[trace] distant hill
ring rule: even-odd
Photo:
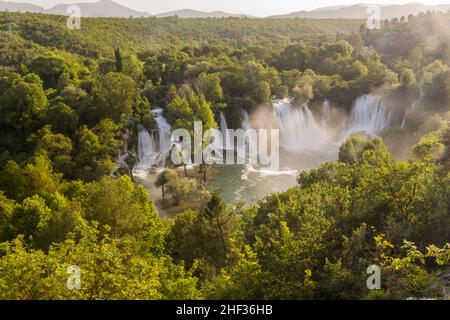
[[[304,11],[294,12],[289,14],[272,16],[269,18],[296,18],[319,19],[364,19],[368,18],[370,14],[367,13],[367,8],[374,5],[366,4],[356,4],[358,5],[329,7],[321,8],[311,11]],[[446,4],[433,6],[429,6],[418,3],[409,3],[411,4],[397,5],[380,5],[381,11],[381,19],[391,19],[396,17],[407,16],[411,14],[417,15],[421,12],[426,12],[430,10],[439,11],[446,11],[450,10],[450,4]]]
[[[70,5],[76,5],[80,7],[82,17],[121,17],[125,18],[132,17],[148,17],[153,16],[149,13],[134,10],[110,0],[101,0],[91,3],[84,2],[69,4],[58,4],[48,10],[31,4],[0,1],[0,11],[44,13],[62,15],[68,15],[67,10]],[[250,17],[243,14],[231,14],[223,11],[205,12],[188,9],[184,9],[180,10],[158,14],[157,17],[165,17],[176,16],[180,18],[212,18],[235,17]]]
[[[101,0],[91,3],[75,3],[71,5],[76,5],[80,7],[82,17],[131,17],[148,17],[152,15],[150,13],[137,11],[121,5],[110,0]],[[71,4],[59,4],[45,11],[45,13],[63,15],[67,15],[67,9]]]
[[[342,5],[319,8],[311,11],[303,11],[293,12],[288,14],[271,16],[269,18],[285,19],[292,18],[321,19],[366,19],[369,15],[366,10],[371,4],[361,4],[345,6]],[[80,6],[82,17],[120,17],[124,18],[133,17],[149,17],[153,14],[134,10],[110,0],[101,0],[91,3],[82,2],[73,4]],[[402,5],[381,5],[381,19],[391,19],[396,17],[407,16],[411,14],[416,15],[421,12],[425,12],[430,10],[439,11],[446,11],[450,10],[450,4],[446,4],[431,6],[425,5],[418,3],[410,3]],[[67,15],[67,10],[70,5],[66,4],[58,4],[49,9],[44,9],[38,6],[26,3],[19,3],[4,1],[0,1],[0,11],[13,11]],[[255,18],[244,14],[234,14],[221,11],[206,12],[189,9],[182,9],[180,10],[157,14],[156,17],[165,17],[176,16],[180,18],[213,18],[236,17],[241,18],[245,17],[250,18]]]
[[[26,3],[18,3],[14,2],[0,1],[0,11],[21,12],[31,12],[36,13],[43,12],[43,8],[38,6]]]
[[[220,11],[208,12],[204,12],[196,10],[188,9],[182,9],[180,10],[174,11],[158,14],[155,16],[160,17],[165,17],[176,16],[180,18],[213,18],[236,17],[240,17],[238,18],[247,17],[251,17],[243,14],[231,14],[226,12]]]

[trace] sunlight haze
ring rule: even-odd
[[[353,5],[361,2],[349,0],[320,0],[312,2],[310,1],[288,0],[216,0],[191,0],[187,1],[177,0],[156,1],[126,0],[114,0],[116,2],[136,10],[144,11],[153,14],[182,9],[193,9],[203,11],[224,11],[230,13],[239,13],[262,17],[271,15],[284,14],[296,11],[307,10],[307,11],[322,7],[344,5]],[[80,1],[74,0],[9,0],[11,2],[26,2],[48,8],[60,3],[95,2],[98,0],[84,0]],[[402,4],[415,2],[417,1],[403,1],[380,0],[376,1],[365,1],[362,3],[387,4]],[[417,2],[427,5],[434,5],[448,3],[449,1],[422,0]]]

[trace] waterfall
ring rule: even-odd
[[[278,124],[280,131],[280,145],[288,150],[298,152],[322,152],[329,146],[326,131],[317,122],[313,114],[306,103],[301,107],[294,107],[289,99],[274,101],[274,116]]]
[[[356,100],[351,113],[346,135],[349,136],[360,132],[364,132],[370,136],[373,136],[387,128],[390,124],[391,120],[391,114],[382,102],[380,96],[376,95],[363,95]]]
[[[121,169],[125,169],[128,170],[129,168],[129,164],[128,166],[127,160],[129,157],[128,150],[128,146],[129,130],[127,129],[123,138],[124,142],[122,147],[118,154],[117,158],[117,162],[116,166],[113,170],[110,175],[114,176],[117,171]]]
[[[323,103],[322,110],[322,125],[324,129],[327,129],[330,124],[331,120],[331,113],[330,104],[328,100],[329,99],[325,99]]]
[[[404,129],[405,129],[406,125],[407,118],[409,113],[413,110],[414,110],[418,103],[418,101],[415,101],[407,111],[406,111],[402,121],[401,128]]]
[[[145,128],[141,128],[138,135],[138,153],[139,165],[146,166],[151,166],[156,164],[156,156],[157,152],[155,140],[153,131],[151,135]]]
[[[242,122],[241,126],[244,131],[250,130],[253,129],[252,124],[251,126],[250,118],[248,112],[244,109],[241,110],[242,118]],[[257,148],[257,141],[254,140],[252,135],[247,139],[246,143],[249,145],[255,145]]]
[[[248,130],[252,128],[250,121],[249,115],[247,111],[244,109],[243,108],[241,112],[242,116],[242,129],[244,130]]]
[[[138,157],[138,162],[133,169],[133,175],[138,176],[145,177],[151,167],[163,168],[165,166],[165,162],[172,148],[171,135],[171,128],[166,119],[164,118],[162,109],[155,109],[153,112],[155,116],[155,120],[157,124],[158,129],[151,132],[151,133],[143,127],[139,127],[137,151]]]
[[[163,110],[161,109],[156,109],[155,108],[154,113],[156,116],[155,120],[157,124],[158,128],[159,141],[160,151],[165,154],[169,153],[172,147],[171,136],[171,127],[170,125],[165,118],[163,114]]]
[[[241,120],[242,118],[241,128],[245,131],[246,131],[254,129],[252,126],[248,112],[244,109],[242,109],[241,112]],[[250,134],[246,139],[245,144],[245,149],[247,156],[250,149],[252,147],[256,148],[256,151],[258,151],[258,142],[257,137],[254,136]]]
[[[229,150],[234,149],[234,140],[233,136],[229,134],[228,129],[228,124],[224,113],[222,112],[220,112],[221,123],[220,126],[222,132],[223,140],[223,147],[221,147],[225,150]]]

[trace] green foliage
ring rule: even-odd
[[[57,55],[52,53],[48,53],[35,58],[30,62],[29,71],[38,75],[43,80],[45,88],[56,88],[60,79],[66,75],[74,77],[74,73],[66,62],[63,57]]]
[[[176,261],[184,261],[188,266],[192,266],[196,260],[201,260],[205,266],[210,265],[217,269],[224,266],[226,262],[226,258],[230,251],[230,242],[236,233],[236,229],[238,225],[238,220],[236,216],[223,202],[217,195],[213,195],[204,212],[187,211],[177,217],[171,231],[169,238],[169,244],[173,255]],[[201,270],[205,273],[208,270]]]
[[[0,12],[0,234],[0,299],[373,299],[440,298],[443,284],[436,272],[449,265],[450,134],[447,111],[450,104],[449,37],[436,35],[434,20],[448,25],[448,14],[427,13],[401,22],[386,22],[385,29],[357,32],[362,21],[346,20],[260,19],[153,19],[85,19],[82,34],[66,29],[66,17]],[[201,121],[204,131],[218,127],[215,118],[219,110],[226,112],[234,127],[240,126],[240,109],[251,111],[261,106],[271,107],[273,95],[293,98],[295,103],[317,105],[326,99],[346,111],[357,97],[383,86],[403,105],[415,99],[418,107],[408,113],[408,128],[418,129],[412,136],[418,142],[409,161],[395,161],[381,138],[352,137],[342,144],[338,160],[300,174],[296,188],[266,197],[250,207],[229,207],[216,195],[207,194],[208,204],[196,211],[188,210],[169,221],[161,219],[143,186],[136,186],[128,176],[111,177],[119,150],[136,151],[133,140],[139,124],[151,131],[157,128],[151,106],[161,107],[172,127],[193,130],[194,121]],[[158,175],[155,185],[178,206],[195,192],[206,190],[197,181],[180,177],[176,171],[167,170]],[[382,290],[369,292],[365,286],[367,266],[377,263],[382,269]],[[80,266],[82,290],[67,289],[67,266]],[[207,165],[200,167],[206,177]]]
[[[120,51],[120,49],[116,49],[115,52],[115,71],[119,73],[122,73],[123,71],[123,64],[122,57]]]

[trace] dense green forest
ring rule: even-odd
[[[195,19],[159,18],[125,19],[95,18],[82,20],[82,30],[68,30],[65,17],[37,14],[0,13],[0,299],[374,299],[447,298],[450,256],[450,14],[429,13],[384,22],[382,30],[368,30],[360,20]],[[136,150],[137,127],[155,129],[154,108],[161,107],[173,128],[191,128],[193,121],[202,121],[205,128],[218,128],[218,112],[226,112],[232,127],[239,127],[241,107],[248,111],[272,107],[272,98],[290,97],[299,105],[309,102],[312,108],[327,99],[345,114],[359,95],[381,90],[400,115],[416,100],[417,106],[407,113],[405,128],[392,127],[380,137],[352,137],[340,147],[339,159],[300,174],[297,186],[283,193],[269,195],[255,204],[228,204],[205,188],[201,180],[189,179],[173,169],[160,174],[157,183],[178,203],[194,188],[204,205],[186,210],[172,219],[161,218],[143,186],[134,182],[130,170],[115,171],[119,151],[125,146]],[[368,265],[380,265],[382,272],[382,289],[370,291],[366,286]],[[80,291],[67,288],[67,266],[79,266],[82,284]]]

